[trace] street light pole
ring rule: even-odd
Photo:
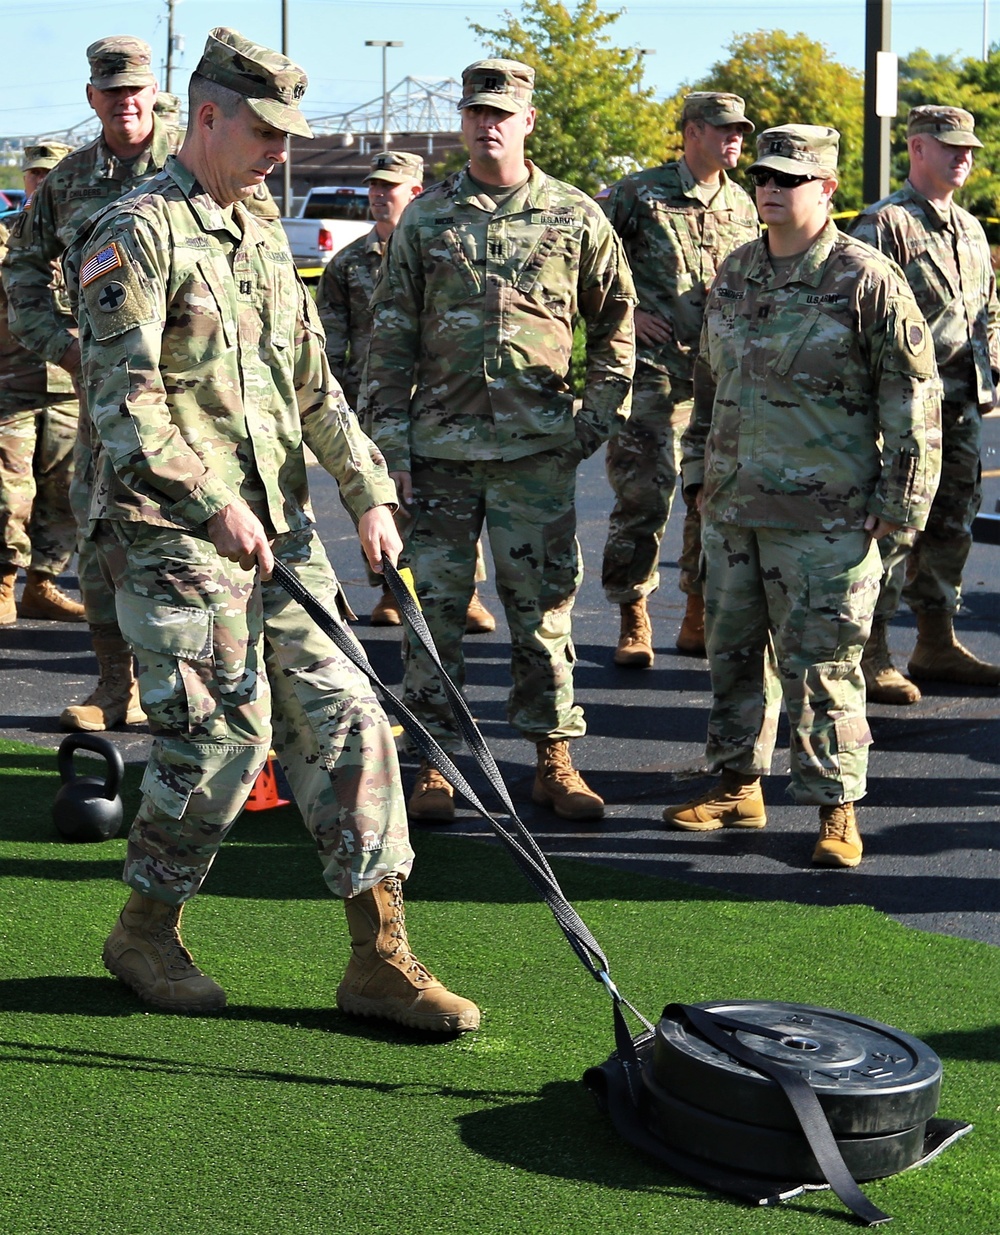
[[[387,60],[387,47],[402,47],[404,43],[400,41],[378,40],[365,40],[365,46],[382,48],[382,148],[387,149],[389,143],[388,122]]]
[[[285,142],[285,149],[286,157],[283,169],[283,212],[286,217],[292,216],[292,196],[291,139],[286,133]],[[288,57],[289,29],[288,0],[281,0],[281,51],[284,56]]]

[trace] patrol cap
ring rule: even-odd
[[[166,120],[171,121],[179,120],[181,108],[181,99],[176,95],[160,91],[157,95],[153,105],[153,112]]]
[[[365,178],[365,184],[375,180],[392,183],[414,182],[423,184],[424,162],[422,157],[413,153],[402,151],[380,151],[374,155],[371,161],[371,171]]]
[[[907,121],[907,137],[923,134],[931,135],[944,144],[965,147],[983,148],[983,144],[974,134],[975,120],[972,114],[962,108],[938,105],[920,105],[909,110]]]
[[[475,105],[483,105],[512,113],[523,112],[530,106],[535,79],[535,71],[528,65],[509,59],[487,59],[475,62],[467,67],[462,73],[462,97],[458,105],[459,110]]]
[[[757,158],[747,171],[751,174],[755,171],[769,169],[796,175],[811,175],[817,178],[836,178],[840,134],[838,130],[824,126],[791,124],[766,129],[757,137]]]
[[[198,74],[243,96],[254,113],[267,124],[280,131],[310,138],[313,134],[299,106],[309,81],[303,69],[280,53],[252,42],[230,28],[220,27],[209,32],[203,54],[195,70]]]
[[[98,89],[109,89],[122,86],[156,86],[156,79],[151,70],[152,51],[150,45],[143,40],[130,36],[110,36],[95,41],[88,47],[86,52],[91,71],[90,85]]]
[[[681,128],[689,121],[703,121],[718,128],[739,123],[745,133],[754,132],[755,125],[745,117],[745,100],[736,94],[721,92],[693,92],[685,96],[681,116]]]
[[[23,151],[21,166],[21,171],[25,172],[33,170],[51,170],[64,157],[73,150],[72,146],[57,142],[48,142],[39,144],[26,146]]]

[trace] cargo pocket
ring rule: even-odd
[[[141,783],[140,790],[143,797],[148,799],[157,810],[174,820],[180,820],[183,816],[193,791],[193,786],[186,784],[179,778],[175,778],[172,784],[167,778],[171,769],[151,760],[147,767]]]
[[[863,558],[857,565],[835,575],[812,574],[808,576],[808,599],[802,638],[802,651],[805,658],[814,662],[833,662],[848,659],[855,653],[859,655],[868,637],[881,582],[881,559],[877,543],[871,540]]]
[[[122,633],[135,652],[139,667],[139,683],[143,707],[152,722],[159,728],[203,741],[227,741],[230,735],[214,663],[212,611],[155,602],[119,589],[116,595],[116,610]]]

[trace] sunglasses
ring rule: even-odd
[[[749,173],[752,181],[757,188],[765,187],[772,180],[779,189],[794,189],[808,182],[823,178],[809,175],[795,175],[769,169]]]

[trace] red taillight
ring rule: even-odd
[[[333,238],[331,233],[325,228],[320,228],[318,242],[318,247],[321,252],[328,252],[333,250]]]

